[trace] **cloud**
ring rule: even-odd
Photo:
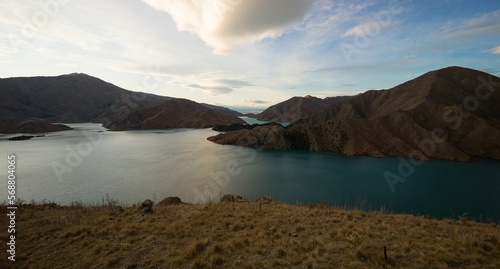
[[[176,84],[178,85],[182,85],[186,88],[197,90],[209,95],[216,96],[233,92],[233,89],[236,89],[249,86],[254,86],[254,85],[246,81],[234,79],[214,79],[210,78],[214,75],[217,75],[217,72],[212,72],[208,73],[204,73],[186,78],[179,77],[180,81],[173,81],[169,83],[172,85]]]
[[[176,77],[189,76],[194,73],[203,71],[203,68],[199,66],[186,64],[164,65],[156,65],[152,64],[148,65],[140,64],[131,64],[127,62],[117,62],[107,68],[112,70],[134,74],[145,75]]]
[[[297,75],[309,74],[314,73],[328,73],[332,72],[344,74],[342,73],[348,73],[360,71],[364,71],[371,70],[371,72],[375,72],[376,70],[380,70],[382,69],[387,70],[387,68],[398,67],[402,65],[397,61],[392,62],[390,61],[385,61],[383,62],[367,63],[355,65],[343,65],[327,66],[309,69],[308,69]],[[385,64],[383,68],[379,66]]]
[[[190,85],[186,85],[185,87],[193,89],[200,90],[206,94],[212,95],[213,96],[217,96],[223,94],[228,94],[232,92],[233,90],[234,89],[224,86],[204,86],[196,84],[188,84]]]
[[[362,35],[366,32],[371,31],[372,28],[375,28],[375,24],[361,24],[363,25],[358,25],[349,29],[342,35],[343,37],[354,36]]]
[[[399,23],[395,22],[387,23],[374,22],[372,23],[361,24],[348,29],[342,36],[342,37],[355,36],[363,36],[361,35],[374,36],[380,34],[381,30],[388,27],[397,25]]]
[[[497,46],[497,47],[491,49],[488,51],[494,54],[500,54],[500,46]]]
[[[222,84],[226,86],[232,87],[235,88],[239,88],[247,86],[254,86],[254,85],[246,81],[239,80],[233,79],[216,79],[218,80],[214,80],[214,82]]]
[[[500,19],[500,11],[492,11],[494,12],[487,13],[481,16],[467,20],[456,23],[451,22],[442,27],[440,35],[446,38],[453,39],[457,38],[466,39],[479,36],[493,36],[497,35],[500,31],[500,24],[498,23]]]
[[[236,47],[261,40],[265,38],[272,38],[280,36],[287,28],[302,21],[313,4],[315,0],[212,0],[208,1],[204,0],[142,0],[147,4],[156,9],[170,14],[179,31],[186,31],[195,34],[209,46],[213,48],[215,54],[227,54]]]
[[[317,0],[311,15],[307,18],[305,22],[299,29],[305,31],[309,38],[308,43],[314,45],[318,45],[328,43],[336,40],[342,37],[342,32],[347,28],[346,24],[353,21],[361,21],[374,20],[371,18],[366,18],[363,15],[371,5],[370,3],[358,3],[354,4],[350,1],[340,0],[342,1],[321,0]]]
[[[269,102],[261,100],[243,100],[247,103],[258,104],[265,104],[269,103]]]

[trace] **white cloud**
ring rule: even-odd
[[[180,31],[187,31],[195,34],[209,46],[213,48],[215,54],[226,54],[238,46],[268,38],[278,37],[289,27],[302,21],[313,4],[314,0],[213,0],[209,1],[203,0],[142,0],[147,4],[156,9],[170,14]]]
[[[269,102],[261,100],[245,100],[243,101],[247,103],[258,104],[265,104],[269,103]]]
[[[379,35],[383,28],[387,28],[387,27],[396,25],[398,23],[396,22],[391,22],[391,24],[386,24],[378,22],[373,22],[371,23],[361,24],[353,27],[349,29],[342,35],[343,37],[354,36],[374,36]]]
[[[222,84],[226,86],[232,87],[235,88],[239,88],[247,86],[254,86],[254,85],[246,81],[234,79],[216,79],[218,80],[214,80],[214,82]]]
[[[328,0],[318,0],[316,3],[311,16],[306,21],[302,26],[302,30],[306,31],[308,36],[308,42],[314,46],[332,42],[342,38],[344,32],[352,27],[354,21],[356,25],[368,25],[377,22],[375,15],[380,14],[381,11],[375,12],[370,10],[374,4],[373,1],[361,1],[354,3],[348,0],[338,0],[334,1]],[[386,12],[389,6],[383,6],[382,11]],[[381,22],[380,24],[385,24],[385,22]]]
[[[500,46],[498,46],[490,50],[489,51],[494,54],[500,54]]]
[[[478,17],[459,22],[458,23],[452,22],[447,23],[441,30],[440,36],[450,39],[468,39],[473,37],[482,36],[498,36],[498,33],[500,33],[500,24],[498,23],[500,20],[500,11],[497,10],[483,15]]]
[[[184,86],[191,89],[201,90],[204,93],[209,95],[216,96],[223,94],[228,94],[232,92],[233,90],[232,88],[224,86],[204,86],[196,84],[192,84]]]
[[[378,26],[378,24],[373,23],[371,24],[364,24],[353,27],[346,31],[343,35],[343,37],[352,36],[364,35],[365,32],[370,32],[380,26]]]

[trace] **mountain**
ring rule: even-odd
[[[334,97],[325,97],[327,98],[323,99],[323,102],[329,105],[332,105],[344,102],[352,98],[354,96],[338,96]]]
[[[283,122],[289,122],[291,123],[306,118],[311,115],[326,108],[330,105],[339,103],[347,100],[351,98],[351,96],[328,97],[324,99],[322,99],[308,95],[304,97],[293,97],[285,101],[272,106],[260,113],[256,115],[256,119],[264,121]]]
[[[44,122],[27,122],[19,123],[17,122],[0,120],[0,133],[39,133],[54,132],[68,130],[73,129],[65,125],[59,124],[52,124]]]
[[[369,91],[333,104],[297,122],[288,128],[278,126],[260,127],[249,130],[235,131],[209,138],[213,142],[219,143],[287,150],[298,149],[341,152],[350,155],[366,155],[379,157],[390,156],[400,156],[421,159],[435,158],[452,160],[467,161],[474,157],[500,159],[500,78],[480,71],[458,67],[450,67],[427,73],[419,77],[388,90]]]
[[[109,129],[115,131],[127,130],[148,129],[179,128],[204,128],[213,127],[219,125],[229,125],[235,123],[245,124],[245,122],[237,117],[228,115],[218,110],[211,109],[201,104],[185,99],[171,99],[159,105],[151,108],[136,110],[132,112],[124,119],[111,125]]]
[[[53,77],[24,77],[0,79],[0,120],[5,120],[12,123],[5,125],[4,132],[15,132],[20,122],[37,122],[40,130],[47,128],[55,130],[47,124],[43,125],[38,122],[65,122],[69,123],[90,122],[99,122],[109,129],[112,125],[114,129],[133,129],[133,125],[138,128],[181,127],[197,128],[212,127],[217,124],[243,123],[235,116],[239,113],[222,107],[205,104],[204,106],[191,101],[126,90],[94,77],[83,74],[72,74]],[[157,118],[149,119],[143,113],[159,114]],[[138,124],[136,116],[146,117]]]
[[[257,120],[265,121],[282,122],[293,122],[298,120],[304,118],[309,115],[328,106],[322,99],[314,97],[308,95],[304,97],[293,97],[285,101],[272,106],[260,113],[256,115]]]
[[[0,114],[2,119],[21,122],[26,120],[37,121],[77,123],[75,122],[101,122],[107,124],[125,117],[131,109],[139,107],[151,107],[159,104],[170,98],[149,94],[132,92],[118,87],[94,77],[83,74],[70,74],[54,77],[27,77],[0,79]]]

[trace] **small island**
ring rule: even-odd
[[[271,123],[257,124],[251,124],[253,125],[236,123],[229,125],[219,125],[212,128],[213,131],[222,132],[227,132],[243,130],[251,130],[257,127],[262,126],[271,126],[278,125],[282,126],[281,124],[274,122],[269,122]]]
[[[35,137],[36,136],[26,135],[20,135],[22,136],[17,136],[9,138],[6,140],[13,141],[18,141],[29,140]]]

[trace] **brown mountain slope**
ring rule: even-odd
[[[146,109],[138,110],[132,112],[123,120],[111,125],[109,129],[115,131],[126,130],[149,129],[178,128],[206,128],[213,127],[217,125],[229,125],[235,123],[246,123],[237,117],[227,115],[217,110],[210,109],[203,105],[186,99],[171,99],[158,106]]]
[[[288,128],[282,128],[278,126],[262,127],[219,135],[208,139],[217,143],[230,144],[277,149],[303,149],[321,151],[338,151],[349,155],[392,156],[403,156],[423,159],[434,158],[467,161],[473,156],[500,159],[500,78],[475,70],[457,67],[451,67],[428,73],[389,90],[369,91],[324,109]]]
[[[114,126],[118,122],[126,120],[131,112],[155,107],[173,98],[144,93],[128,91],[94,77],[83,74],[71,74],[54,77],[28,77],[0,79],[0,119],[15,122],[33,121],[38,122],[67,122],[71,123],[86,122],[100,122],[106,127]],[[235,123],[239,120],[224,118],[219,114],[234,115],[239,113],[222,107],[205,104],[212,110],[220,111],[217,114],[206,110],[200,111],[196,114],[192,114],[190,110],[183,109],[179,110],[168,110],[172,115],[170,119],[166,112],[159,117],[164,120],[164,124],[158,121],[151,120],[143,124],[154,126],[157,125],[191,127],[209,127],[216,123]],[[179,115],[186,111],[189,115]],[[187,122],[178,122],[179,118]],[[17,130],[6,130],[13,133]],[[14,128],[13,125],[6,125]]]
[[[106,124],[125,117],[131,110],[140,107],[149,107],[157,105],[170,98],[148,94],[132,92],[101,80],[84,74],[71,74],[54,77],[27,77],[0,79],[0,117],[5,120],[20,121],[24,120],[58,122],[101,122]]]
[[[256,119],[264,121],[285,122],[294,122],[300,119],[302,119],[328,106],[328,104],[322,99],[310,96],[303,97],[293,97],[285,101],[272,106],[260,113],[256,115]]]
[[[201,104],[210,109],[215,110],[227,115],[232,116],[237,116],[235,117],[243,116],[243,113],[238,112],[225,107],[219,106],[203,103],[201,103]]]

